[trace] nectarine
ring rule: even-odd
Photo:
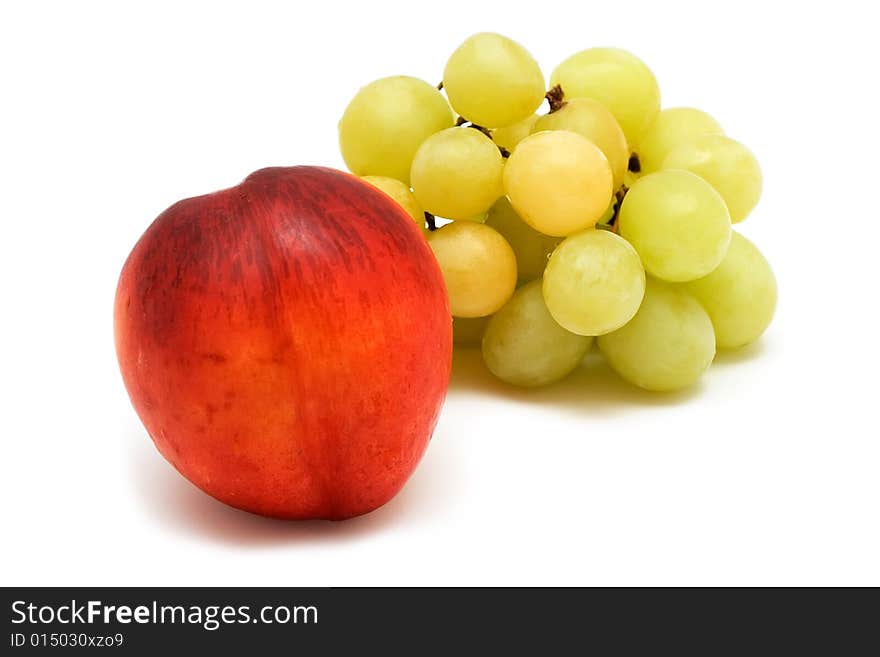
[[[122,270],[115,301],[115,340],[120,367],[131,401],[160,452],[193,484],[229,505],[270,517],[341,519],[369,512],[394,497],[416,467],[431,437],[446,392],[451,366],[451,317],[441,272],[423,235],[407,213],[381,191],[348,174],[317,166],[258,170],[234,188],[178,202],[160,215],[136,244]]]

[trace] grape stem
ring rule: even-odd
[[[555,112],[562,108],[567,103],[564,99],[564,93],[561,85],[557,84],[547,91],[545,95],[549,105],[549,113]]]
[[[455,125],[458,126],[463,126],[474,129],[487,136],[491,140],[493,139],[491,131],[487,128],[469,121],[462,116],[458,116]],[[503,158],[507,158],[510,156],[510,152],[502,146],[496,144]]]
[[[612,216],[607,225],[615,232],[617,232],[617,222],[621,206],[625,196],[628,191],[628,187],[624,183],[615,193],[615,199]]]
[[[557,84],[547,91],[545,95],[549,105],[549,113],[552,113],[562,108],[566,103],[561,85]],[[458,116],[455,123],[457,127],[464,126],[475,129],[492,139],[492,134],[489,129],[469,121],[464,116]],[[510,151],[500,145],[496,144],[503,158],[508,158],[510,155]],[[442,80],[437,86],[438,90],[443,88]]]
[[[628,164],[628,170],[633,173],[640,173],[641,169],[640,161],[637,153],[632,153],[629,159]]]

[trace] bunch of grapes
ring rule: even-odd
[[[751,151],[726,135],[712,116],[693,108],[660,109],[660,89],[650,69],[630,52],[609,48],[589,48],[570,57],[553,70],[548,87],[536,60],[519,44],[499,34],[481,33],[468,38],[448,59],[440,86],[405,76],[380,79],[359,90],[339,122],[339,145],[348,168],[398,201],[424,231],[441,267],[449,294],[456,344],[480,343],[486,366],[500,379],[521,386],[541,386],[560,380],[579,365],[594,342],[609,364],[623,379],[649,390],[676,390],[693,384],[713,361],[717,349],[734,349],[756,340],[770,324],[776,304],[776,281],[767,261],[751,242],[731,228],[748,216],[761,195],[762,175]],[[550,111],[536,114],[546,99]]]

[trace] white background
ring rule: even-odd
[[[602,584],[880,584],[877,267],[880,214],[877,202],[878,115],[876,22],[866,13],[871,3],[801,3],[563,2],[541,3],[255,3],[4,3],[0,13],[0,236],[3,532],[0,580],[4,584],[181,585]],[[548,72],[567,55],[591,45],[615,45],[632,50],[653,67],[666,104],[703,107],[757,154],[765,171],[765,197],[741,229],[763,249],[779,277],[778,317],[762,341],[740,353],[720,356],[697,390],[661,397],[630,389],[595,361],[561,384],[536,392],[519,392],[491,380],[474,353],[457,356],[448,401],[428,453],[401,495],[367,517],[341,523],[283,523],[226,508],[190,486],[158,455],[129,404],[116,366],[112,335],[112,304],[117,276],[128,251],[155,215],[178,199],[227,187],[262,166],[308,163],[343,166],[336,147],[336,121],[358,87],[377,77],[404,73],[439,82],[447,56],[469,33],[496,30],[524,43]]]

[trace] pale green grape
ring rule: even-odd
[[[521,141],[507,161],[503,175],[504,189],[512,205],[522,219],[541,233],[554,236],[565,236],[594,225],[601,217],[607,208],[612,196],[612,173],[608,160],[599,148],[583,136],[567,130],[554,130],[535,133]]]
[[[577,334],[594,336],[610,332],[622,326],[634,316],[643,298],[645,287],[645,273],[637,252],[626,240],[607,230],[588,229],[565,239],[553,252],[543,277],[543,295],[550,313],[561,326]]]
[[[676,147],[698,137],[709,134],[724,134],[721,126],[709,115],[697,109],[683,107],[662,110],[635,148],[637,152],[642,174],[652,173],[663,168],[664,159]]]
[[[423,232],[426,232],[425,219],[424,211],[416,199],[409,187],[404,183],[396,179],[380,176],[364,176],[362,179],[385,193],[400,205],[410,216]]]
[[[540,117],[534,125],[533,132],[548,130],[569,130],[587,138],[600,148],[608,160],[612,170],[614,189],[618,189],[623,182],[630,154],[625,136],[613,114],[599,102],[590,98],[576,98],[565,103],[560,109]]]
[[[690,172],[678,170],[663,170],[640,178],[628,192],[621,206],[618,222],[620,235],[634,246],[649,274],[668,281],[681,282],[705,276],[719,265],[727,251],[731,234],[731,222],[724,200],[707,182]]]
[[[773,318],[777,297],[776,281],[770,265],[754,244],[734,230],[729,250],[719,266],[707,276],[685,284],[685,288],[700,302],[711,318],[714,328],[718,348],[736,348],[754,341],[765,331]]]
[[[649,277],[641,306],[632,320],[619,329],[598,338],[598,346],[611,367],[624,379],[633,384],[649,390],[668,391],[685,388],[695,383],[712,362],[715,354],[715,336],[709,316],[700,304],[680,286],[675,286]]]
[[[489,319],[487,316],[473,318],[453,317],[452,325],[453,331],[453,343],[458,346],[468,347],[479,346],[481,343],[484,331]]]
[[[498,197],[503,194],[502,185],[503,159],[497,147],[490,138],[473,128],[454,127],[431,135],[420,146],[413,159],[410,178],[414,194],[422,206],[432,214],[451,219],[468,219],[485,213]]]
[[[520,141],[530,134],[534,125],[539,118],[537,114],[533,114],[523,120],[508,126],[497,128],[491,131],[493,141],[499,146],[504,148],[509,152],[513,152]]]
[[[497,230],[508,242],[512,247],[516,257],[519,281],[528,281],[541,277],[547,264],[549,256],[561,239],[545,235],[535,230],[521,219],[517,214],[506,197],[501,197],[492,207],[489,211],[486,223]]]
[[[358,176],[370,175],[385,176],[409,182],[411,164],[416,150],[427,137],[434,133],[454,125],[454,117],[445,98],[435,87],[419,79],[403,76],[379,79],[362,88],[348,105],[339,123],[339,142],[342,155],[349,169]]]
[[[722,135],[706,135],[676,147],[663,161],[663,169],[683,169],[693,172],[711,184],[723,197],[728,207],[732,222],[736,223],[745,219],[760,199],[762,188],[762,175],[759,164],[753,154],[739,142]]]
[[[467,120],[488,128],[495,128],[511,125],[525,119],[537,109],[543,100],[545,91],[544,77],[537,63],[527,50],[515,41],[501,35],[492,33],[479,33],[468,38],[456,49],[447,62],[443,76],[444,89],[453,108]]]
[[[574,334],[559,326],[548,311],[543,298],[540,281],[536,280],[518,289],[511,299],[490,319],[483,336],[482,345],[483,358],[489,370],[499,378],[511,384],[523,386],[541,386],[560,380],[578,366],[591,346],[592,338]]]
[[[490,227],[480,223],[461,221],[447,224],[435,231],[429,233],[428,240],[441,269],[449,297],[452,315],[459,317],[478,317],[492,314],[504,305],[514,291],[517,279],[516,259],[511,247],[497,231]]]
[[[638,143],[641,137],[654,120],[660,110],[660,91],[654,75],[642,61],[629,52],[613,48],[593,48],[576,53],[561,63],[551,75],[550,86],[560,84],[566,99],[581,98],[592,98],[605,105],[615,117],[623,130],[630,145]]]

